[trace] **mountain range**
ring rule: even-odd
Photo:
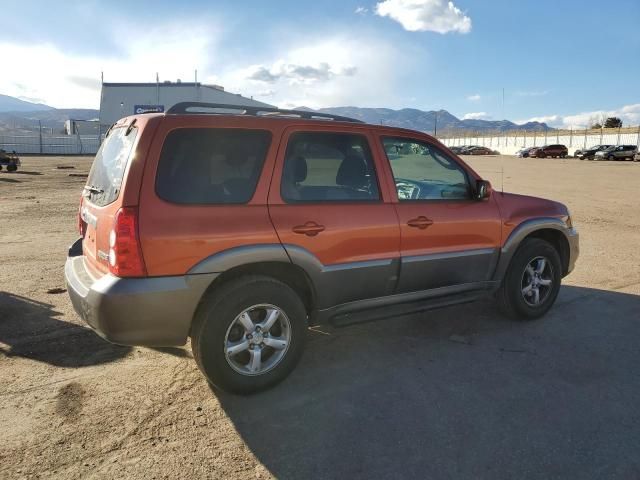
[[[455,130],[482,131],[498,131],[517,130],[542,131],[551,129],[545,123],[535,122],[529,122],[519,125],[507,120],[495,121],[491,120],[465,119],[461,120],[445,110],[431,111],[426,111],[408,108],[397,110],[385,108],[366,108],[348,106],[344,107],[321,108],[314,111],[322,112],[354,118],[369,123],[386,125],[422,131],[429,133],[438,132],[451,132]],[[297,107],[301,110],[313,111],[314,110],[304,107]]]
[[[9,96],[0,94],[0,131],[22,131],[26,132],[33,131],[41,126],[50,129],[55,133],[59,133],[63,131],[65,121],[69,119],[82,120],[89,120],[98,118],[100,112],[95,109],[59,109],[40,103],[35,103]]]
[[[385,108],[367,108],[348,106],[316,109],[315,111],[356,118],[370,124],[379,124],[405,128],[432,133],[436,131],[442,133],[462,130],[490,132],[512,130],[542,131],[550,129],[545,123],[531,122],[519,125],[507,120],[494,121],[490,120],[466,119],[460,119],[445,110],[430,111],[408,108],[397,110]],[[0,95],[0,130],[21,129],[30,129],[41,126],[57,130],[63,129],[64,123],[67,119],[85,120],[96,119],[99,115],[99,111],[94,109],[57,109],[41,103],[35,103],[5,95]],[[305,107],[298,107],[299,110],[312,110]]]
[[[24,100],[14,97],[0,94],[0,112],[27,112],[48,110],[52,110],[54,108],[41,103],[36,103]]]

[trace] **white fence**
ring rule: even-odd
[[[562,144],[567,146],[571,155],[575,150],[601,144],[622,145],[635,145],[640,147],[640,127],[636,129],[609,129],[597,131],[592,130],[578,131],[516,132],[487,135],[473,134],[446,136],[439,136],[440,140],[447,146],[477,145],[485,146],[498,151],[503,154],[515,154],[520,148],[546,145],[551,144]],[[20,154],[95,155],[101,143],[102,136],[94,135],[61,135],[41,134],[36,133],[12,134],[0,133],[0,148],[10,152],[15,151]]]
[[[635,145],[640,147],[640,127],[632,129],[617,129],[573,131],[523,132],[510,132],[505,134],[479,135],[472,134],[457,136],[452,136],[444,138],[439,136],[439,140],[447,146],[475,145],[488,147],[506,155],[514,154],[521,148],[547,145],[552,144],[562,144],[568,147],[570,156],[576,150],[602,144],[619,145]]]
[[[61,135],[41,134],[37,133],[13,134],[8,134],[0,133],[0,148],[10,152],[14,151],[19,154],[46,154],[69,155],[95,155],[101,143],[101,137],[97,135]]]

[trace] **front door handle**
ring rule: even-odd
[[[420,216],[412,219],[407,222],[408,226],[421,229],[425,229],[434,223],[432,220],[424,216]]]
[[[324,226],[312,221],[309,221],[304,224],[295,226],[292,229],[294,233],[300,234],[304,234],[308,236],[315,236],[319,233],[325,230]]]

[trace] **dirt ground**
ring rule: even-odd
[[[76,317],[64,289],[63,270],[67,247],[76,237],[76,209],[84,178],[68,175],[87,173],[91,159],[74,157],[25,158],[19,173],[0,172],[0,478],[301,478],[640,478],[640,348],[640,163],[494,157],[467,159],[499,189],[556,199],[569,205],[581,237],[581,255],[575,271],[567,279],[552,313],[534,323],[513,323],[501,317],[489,301],[357,326],[309,333],[308,348],[297,370],[279,387],[252,397],[237,397],[210,390],[193,361],[189,348],[155,349],[119,347],[103,342]]]

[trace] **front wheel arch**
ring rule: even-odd
[[[526,238],[540,238],[545,240],[554,246],[560,255],[563,277],[568,274],[571,251],[569,241],[564,232],[567,228],[566,224],[560,219],[553,217],[542,217],[527,220],[521,223],[511,232],[501,248],[501,254],[494,274],[492,278],[500,284],[515,254]]]

